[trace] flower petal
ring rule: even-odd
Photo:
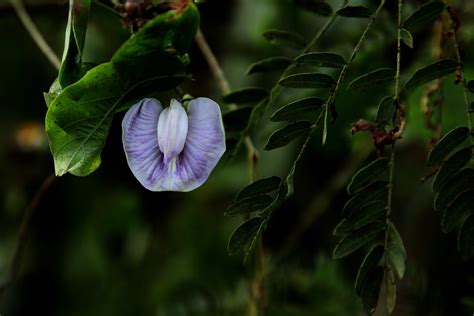
[[[160,102],[155,99],[143,99],[128,110],[122,122],[123,136],[122,134],[123,145],[129,167],[137,179],[145,188],[155,191],[156,186],[160,178],[164,176],[166,171],[163,162],[163,155],[159,149],[157,131],[157,127],[159,116],[163,109]]]
[[[169,107],[165,108],[160,114],[158,122],[157,131],[159,148],[164,155],[164,159],[165,163],[169,163],[171,159],[181,153],[184,147],[188,130],[188,117],[182,105],[176,99],[172,99]]]

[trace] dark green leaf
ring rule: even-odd
[[[297,34],[292,32],[277,30],[269,30],[262,35],[273,44],[277,46],[284,47],[284,48],[288,47],[297,49],[301,49],[305,48],[307,44],[304,38]]]
[[[372,11],[368,8],[364,6],[346,6],[341,9],[337,11],[337,15],[345,17],[362,18],[368,18],[372,16]]]
[[[232,234],[228,242],[228,251],[229,255],[234,255],[240,251],[244,250],[246,246],[250,244],[255,236],[259,232],[260,226],[264,223],[263,218],[257,216],[249,219],[236,228]]]
[[[463,148],[455,153],[442,164],[433,181],[432,187],[432,191],[435,193],[440,191],[444,185],[448,182],[451,177],[462,169],[471,160],[472,152],[471,148]]]
[[[377,86],[384,85],[393,81],[395,77],[395,71],[390,68],[381,68],[383,69],[378,69],[354,79],[349,85],[350,89],[358,91],[361,90],[370,89]]]
[[[396,286],[395,277],[392,269],[386,269],[386,274],[385,281],[386,279],[387,298],[386,296],[387,309],[390,315],[392,313],[395,307],[396,303]]]
[[[385,97],[380,103],[378,109],[376,119],[377,123],[383,128],[387,125],[391,126],[396,113],[397,107],[397,105],[393,97]]]
[[[241,108],[227,112],[223,114],[223,121],[226,131],[226,135],[235,133],[239,134],[247,127],[249,119],[250,119],[252,111],[252,107],[245,107]]]
[[[331,15],[333,11],[331,7],[326,1],[322,0],[295,0],[296,4],[304,9],[312,12],[322,16],[329,16]]]
[[[404,28],[412,32],[426,25],[437,17],[442,13],[446,6],[443,2],[439,1],[433,1],[427,3],[420,8],[407,18],[403,24],[403,28]]]
[[[469,91],[469,92],[474,93],[474,80],[471,80],[467,82],[467,87]]]
[[[264,99],[268,96],[268,92],[266,90],[259,88],[247,88],[235,91],[223,96],[222,100],[226,103],[244,104],[249,103],[256,103]]]
[[[321,67],[338,68],[343,68],[346,63],[345,59],[341,55],[333,53],[319,52],[314,52],[310,53],[306,53],[299,56],[295,58],[296,63],[305,64]]]
[[[311,127],[311,123],[304,121],[299,121],[290,124],[282,128],[277,130],[271,135],[266,144],[264,148],[266,150],[270,150],[285,146],[295,139],[306,134],[310,131]]]
[[[371,184],[358,193],[348,201],[345,205],[343,209],[343,215],[346,216],[355,212],[356,212],[368,203],[370,202],[382,200],[382,201],[386,201],[387,187],[387,181],[378,181]]]
[[[406,45],[411,48],[413,48],[413,38],[411,32],[406,29],[401,29],[400,33],[402,42]]]
[[[465,220],[459,232],[458,237],[458,250],[462,257],[468,259],[474,256],[474,215],[472,215]]]
[[[247,186],[238,193],[235,198],[235,201],[239,201],[253,196],[270,193],[275,191],[279,188],[281,181],[280,177],[273,176],[268,178],[258,180]]]
[[[91,0],[69,0],[69,12],[66,30],[65,44],[63,54],[61,65],[58,76],[59,82],[61,87],[64,88],[80,79],[85,74],[82,70],[82,58],[86,33],[90,10]]]
[[[300,74],[295,74],[284,77],[278,82],[281,86],[293,88],[329,88],[334,87],[335,83],[334,79],[330,76],[326,74],[320,73],[302,73]]]
[[[351,214],[346,218],[341,221],[335,228],[333,232],[334,236],[341,236],[350,233],[350,232],[368,224],[379,219],[384,213],[386,203],[382,201],[373,201],[365,205],[359,210]]]
[[[433,147],[428,156],[428,165],[431,166],[436,165],[442,163],[446,156],[448,156],[453,150],[464,142],[469,136],[470,130],[466,127],[457,127],[450,131]]]
[[[384,181],[388,181],[389,161],[385,158],[379,158],[374,161],[370,163],[366,166],[360,169],[353,177],[347,188],[347,192],[352,195],[363,189],[372,183],[379,180]]]
[[[368,244],[372,241],[377,238],[378,234],[385,230],[386,227],[384,223],[379,221],[376,221],[362,227],[357,230],[352,232],[341,239],[336,246],[334,250],[333,255],[334,259],[342,258],[349,255]]]
[[[394,270],[399,278],[402,279],[405,273],[406,269],[406,261],[407,257],[405,248],[401,237],[397,229],[391,221],[389,220],[388,227],[389,238],[386,250],[388,254],[388,257]]]
[[[324,101],[322,99],[315,97],[311,97],[299,100],[298,100],[291,103],[282,107],[273,114],[270,119],[275,122],[282,121],[290,121],[307,120],[312,122],[316,120],[319,111]]]
[[[446,210],[443,216],[441,224],[443,232],[447,233],[459,228],[469,215],[474,214],[474,189],[469,189],[459,194]]]
[[[247,72],[248,75],[261,72],[265,72],[277,70],[282,70],[287,68],[292,62],[288,57],[282,57],[284,56],[280,57],[273,57],[259,61],[259,62],[253,64]]]
[[[273,201],[274,199],[268,195],[255,195],[235,201],[227,210],[225,214],[227,216],[246,214],[262,210],[269,206]]]
[[[458,194],[462,192],[465,189],[472,186],[474,178],[474,169],[463,169],[453,176],[446,185],[442,188],[440,192],[435,196],[434,205],[435,210],[445,210]]]
[[[367,274],[367,277],[363,287],[361,296],[363,305],[366,312],[370,314],[374,313],[376,308],[383,280],[384,274],[384,267],[378,266],[371,271]]]
[[[452,73],[458,69],[459,64],[456,60],[450,59],[443,59],[425,67],[418,70],[415,73],[408,81],[405,85],[405,88],[409,89],[414,88],[427,83],[433,80],[443,77]]]
[[[378,265],[384,254],[384,249],[382,245],[377,245],[368,252],[363,261],[358,271],[355,283],[355,287],[357,295],[361,297],[363,287],[367,277],[368,273],[374,270]]]

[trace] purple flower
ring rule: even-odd
[[[172,99],[170,106],[164,109],[159,101],[155,99],[148,98],[140,101],[129,109],[122,122],[123,134],[123,144],[129,167],[140,183],[146,188],[152,191],[180,191],[185,192],[193,190],[203,184],[225,151],[225,136],[220,109],[217,103],[207,98],[197,98],[188,103],[187,112],[177,100]]]

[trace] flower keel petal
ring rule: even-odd
[[[188,117],[182,105],[176,100],[172,98],[170,106],[164,109],[160,114],[157,127],[158,144],[161,151],[164,155],[164,159],[165,163],[169,163],[172,159],[182,152],[185,145],[186,138],[188,131]]]

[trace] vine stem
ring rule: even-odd
[[[39,48],[52,65],[58,70],[60,66],[60,60],[51,48],[42,35],[32,20],[25,8],[21,0],[9,0],[16,13],[23,25]]]
[[[27,207],[24,213],[18,234],[16,246],[14,252],[10,266],[8,270],[8,274],[4,282],[0,287],[0,298],[3,297],[6,290],[11,284],[15,282],[18,276],[20,269],[23,255],[23,251],[25,247],[28,234],[30,227],[31,221],[34,213],[46,192],[55,181],[58,177],[53,173],[44,180],[40,187],[35,194],[33,198]]]

